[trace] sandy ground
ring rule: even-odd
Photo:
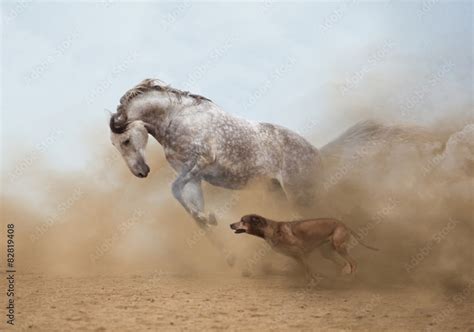
[[[472,298],[456,304],[445,296],[435,295],[427,288],[417,288],[392,284],[385,288],[369,289],[356,281],[325,285],[326,281],[311,285],[301,279],[292,279],[285,276],[245,277],[220,275],[191,277],[164,275],[157,272],[137,275],[118,276],[51,277],[37,274],[17,275],[17,295],[16,299],[17,315],[16,330],[43,331],[64,331],[81,330],[104,331],[177,330],[203,330],[340,331],[419,331],[423,330],[444,331],[474,331],[473,305]]]

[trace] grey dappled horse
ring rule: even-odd
[[[170,87],[156,79],[146,79],[125,93],[122,97],[116,113],[112,114],[110,121],[111,137],[112,143],[120,152],[132,173],[138,177],[146,177],[150,170],[145,160],[144,152],[149,133],[162,145],[167,160],[178,175],[172,185],[172,192],[174,196],[201,227],[217,223],[214,214],[205,212],[201,182],[205,181],[213,185],[230,189],[241,189],[252,180],[260,180],[279,185],[289,201],[298,206],[306,206],[314,202],[317,175],[320,170],[321,162],[318,150],[301,136],[283,127],[274,124],[253,122],[233,116],[225,112],[209,99]]]

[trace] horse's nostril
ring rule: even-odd
[[[138,169],[136,174],[138,177],[143,178],[147,176],[148,172],[144,171],[146,170],[140,169]]]

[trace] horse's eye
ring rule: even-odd
[[[128,139],[122,142],[124,143],[121,143],[125,146],[129,145],[130,143],[130,139]]]

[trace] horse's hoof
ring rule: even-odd
[[[200,217],[196,217],[195,220],[197,222],[198,226],[204,229],[206,229],[210,226],[207,220],[207,219],[201,217],[200,219]]]
[[[215,216],[214,213],[210,213],[208,219],[208,224],[211,225],[217,225],[217,221]]]

